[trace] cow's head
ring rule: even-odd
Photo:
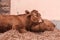
[[[32,10],[31,13],[31,21],[34,22],[42,22],[41,14],[36,10]]]

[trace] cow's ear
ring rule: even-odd
[[[31,18],[31,15],[26,16],[29,18]]]
[[[25,13],[27,14],[31,13],[27,10],[25,10]]]

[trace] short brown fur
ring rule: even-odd
[[[7,27],[7,29],[9,28],[9,30],[12,29],[17,30],[22,33],[27,32],[26,28],[28,27],[28,29],[30,25],[30,28],[33,23],[35,23],[39,22],[39,20],[41,18],[37,18],[41,16],[39,16],[38,15],[36,20],[32,20],[37,17],[33,17],[33,15],[36,16],[32,13],[28,12],[26,14],[16,15],[0,15],[0,30],[4,30],[3,31],[4,32],[6,31],[4,31]],[[40,13],[36,13],[36,15],[38,14]],[[9,31],[7,30],[5,30],[7,31]],[[11,27],[11,28],[10,29],[10,27]]]

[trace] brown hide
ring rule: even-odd
[[[16,29],[18,26],[23,28],[22,22],[21,21],[18,17],[17,15],[0,15],[0,29],[2,30],[4,30],[9,27],[10,24],[12,28],[10,29]],[[1,28],[2,26],[2,29]],[[3,28],[4,28],[5,29],[3,29]]]
[[[41,16],[38,16],[38,15],[41,15],[37,12],[36,13],[34,11],[30,13],[27,12],[26,14],[21,14],[21,15],[0,15],[0,30],[3,30],[3,32],[6,32],[4,30],[6,30],[7,31],[11,29],[18,30],[19,32],[24,33],[24,32],[27,32],[27,30],[25,29],[30,28],[33,23],[35,24],[35,23],[38,23],[41,18]],[[6,30],[7,28],[8,30]]]

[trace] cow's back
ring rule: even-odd
[[[18,24],[18,17],[14,15],[1,15],[0,18],[0,23],[6,22],[7,23],[14,24]]]

